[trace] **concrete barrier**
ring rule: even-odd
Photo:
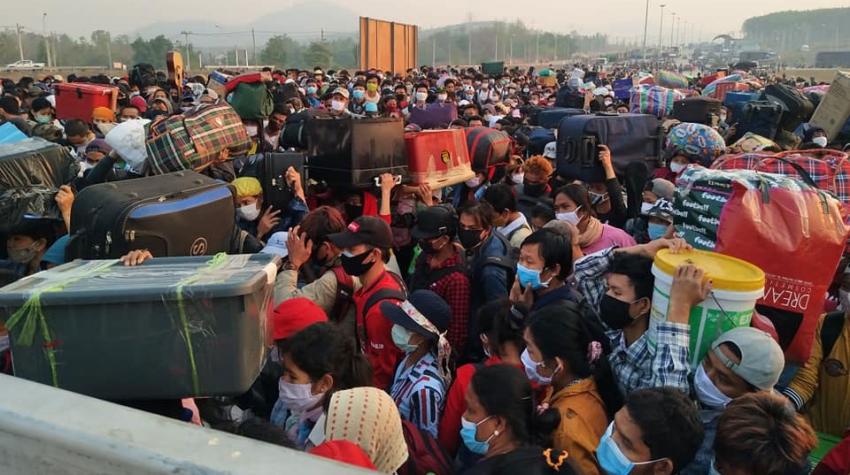
[[[281,447],[177,421],[47,386],[0,374],[0,473],[7,475],[23,475],[44,474],[56,475],[129,474],[254,474],[297,473],[301,475],[374,473]]]

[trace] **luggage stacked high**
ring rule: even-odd
[[[60,83],[55,85],[56,118],[62,120],[79,119],[88,123],[92,122],[92,113],[95,108],[103,107],[116,111],[119,88],[97,84],[75,83]]]
[[[272,303],[272,288],[278,257],[266,254],[234,255],[219,254],[215,256],[152,259],[137,267],[126,267],[116,260],[96,261],[77,260],[25,278],[5,287],[0,294],[0,322],[5,322],[10,332],[14,376],[91,396],[111,400],[181,399],[185,397],[238,395],[247,391],[258,375],[264,363],[268,328],[267,314]]]
[[[409,169],[412,181],[416,184],[428,184],[433,190],[461,183],[474,177],[464,130],[460,129],[449,129],[447,130],[430,130],[405,134],[405,140],[409,162]]]

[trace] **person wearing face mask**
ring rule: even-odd
[[[532,233],[531,227],[523,214],[518,211],[517,201],[511,186],[504,183],[500,183],[488,187],[484,194],[483,200],[491,204],[495,211],[494,224],[496,227],[496,231],[508,239],[513,249],[518,249],[526,238]]]
[[[817,149],[823,149],[827,148],[828,142],[828,138],[824,129],[820,127],[814,126],[805,131],[801,145],[799,147],[800,150]]]
[[[351,100],[348,107],[350,112],[357,114],[364,114],[364,105],[366,102],[366,84],[362,82],[358,82],[353,85],[351,96]]]
[[[380,388],[388,388],[397,362],[403,357],[403,353],[395,346],[392,337],[392,324],[385,316],[379,304],[386,300],[401,302],[406,299],[405,287],[400,277],[387,270],[386,263],[389,259],[393,243],[392,234],[388,223],[380,218],[365,216],[352,221],[343,232],[331,234],[327,237],[333,245],[342,250],[341,263],[346,274],[360,278],[361,288],[354,292],[353,299],[356,308],[355,329],[355,336],[361,349],[373,367],[373,386]]]
[[[597,446],[596,455],[602,473],[609,475],[671,475],[677,473],[692,460],[703,438],[703,432],[698,413],[692,402],[678,390],[667,388],[641,389],[629,394],[625,404],[615,415]]]
[[[104,139],[96,139],[87,145],[84,159],[81,165],[81,174],[94,167],[105,157],[112,151],[112,147],[108,145]]]
[[[667,135],[667,143],[664,154],[669,158],[669,168],[655,170],[656,177],[666,179],[674,183],[678,177],[689,165],[709,167],[714,160],[726,151],[725,139],[715,130],[702,124],[682,123],[673,127]]]
[[[381,309],[386,317],[393,323],[392,332],[393,343],[405,354],[395,372],[389,392],[398,407],[401,417],[436,438],[448,386],[451,381],[451,347],[446,337],[446,331],[452,316],[450,307],[439,295],[429,290],[416,290],[411,293],[406,301],[399,303],[385,301],[381,305]]]
[[[602,222],[618,228],[624,228],[627,217],[627,212],[623,189],[614,171],[610,149],[604,145],[598,145],[598,160],[604,172],[604,182],[592,182],[588,184],[588,191],[592,206],[598,219]]]
[[[569,475],[580,473],[574,466],[572,455],[565,451],[543,450],[540,446],[549,447],[549,434],[560,424],[559,414],[552,408],[539,413],[534,407],[531,385],[522,371],[512,366],[499,364],[478,369],[473,376],[465,397],[467,407],[462,417],[460,435],[466,449],[482,458],[468,469],[458,472],[464,475],[501,475],[516,474],[535,475],[552,474]]]
[[[665,233],[661,233],[662,225],[666,231],[665,222],[672,225],[672,215],[668,221],[665,216],[656,216],[663,219],[655,222],[652,238],[649,233],[649,221],[648,212],[654,208],[656,203],[661,200],[666,201],[668,204],[672,204],[675,187],[671,182],[660,178],[656,178],[646,182],[642,195],[642,199],[639,217],[629,219],[624,228],[629,234],[633,236],[638,243],[646,243]],[[666,209],[669,206],[665,205],[662,209]]]
[[[55,109],[51,103],[45,98],[41,97],[34,100],[31,107],[30,112],[33,121],[39,124],[51,124],[56,126],[62,128],[61,122],[55,118]]]
[[[105,107],[96,107],[92,113],[92,122],[97,138],[103,138],[116,124],[114,111]]]
[[[462,355],[465,347],[468,331],[470,296],[470,281],[465,268],[463,250],[456,246],[454,241],[457,231],[457,217],[453,208],[448,205],[436,205],[423,210],[416,214],[416,223],[411,232],[412,237],[418,244],[422,252],[416,260],[410,282],[410,290],[427,289],[432,290],[446,301],[451,311],[452,317],[447,330],[447,338],[456,355]]]
[[[84,158],[86,146],[97,137],[95,135],[90,129],[88,125],[84,121],[77,119],[70,119],[65,124],[65,135],[69,144],[75,147],[75,151],[78,158]]]
[[[435,101],[436,104],[446,104],[449,100],[448,94],[445,89],[441,88],[438,88],[436,92]]]
[[[425,83],[421,83],[416,85],[415,91],[413,95],[413,102],[408,106],[411,111],[415,108],[421,109],[423,110],[427,109],[427,100],[429,96],[428,87]]]
[[[588,191],[582,184],[573,183],[556,190],[554,197],[554,208],[557,219],[569,222],[577,226],[580,233],[579,240],[579,245],[585,255],[594,253],[613,246],[624,247],[634,246],[636,242],[631,236],[621,229],[601,222],[596,216],[595,210],[591,204]]]
[[[4,285],[43,270],[44,264],[41,259],[54,239],[55,235],[50,224],[41,220],[25,219],[22,223],[12,228],[9,232],[6,239],[6,260],[0,260],[0,269],[5,270]]]
[[[649,241],[665,238],[673,238],[675,230],[673,224],[673,204],[664,199],[658,199],[650,209],[642,213],[642,217],[647,220],[647,236]]]
[[[380,78],[375,74],[371,73],[366,76],[365,89],[365,96],[364,98],[366,102],[378,103],[381,97],[380,88],[379,89]]]
[[[531,381],[547,387],[543,407],[555,408],[561,415],[561,424],[553,433],[553,448],[567,451],[583,474],[594,475],[601,473],[594,454],[597,445],[608,425],[609,416],[619,410],[622,404],[622,398],[616,386],[604,352],[605,335],[600,328],[590,328],[576,305],[548,306],[531,314],[523,336],[527,346],[522,358],[526,373]]]
[[[367,359],[356,352],[353,344],[336,325],[329,322],[313,323],[277,345],[283,371],[279,380],[278,399],[272,411],[270,421],[285,429],[289,437],[299,450],[307,450],[323,441],[325,414],[322,406],[335,392],[361,386],[368,386],[371,381],[371,373]]]
[[[306,81],[305,94],[308,108],[319,108],[322,106],[322,102],[319,96],[319,88],[315,80],[310,80]]]
[[[510,292],[510,299],[513,305],[512,313],[522,320],[531,312],[536,311],[548,306],[555,306],[570,302],[577,302],[578,298],[565,283],[572,270],[572,245],[568,236],[559,233],[552,229],[544,228],[533,233],[522,243],[517,264],[516,277]]]
[[[333,92],[331,96],[330,109],[330,115],[337,117],[353,117],[358,118],[363,116],[356,114],[354,114],[348,110],[349,93],[347,89],[338,86]]]
[[[554,172],[554,168],[551,161],[542,156],[537,155],[529,158],[525,161],[522,167],[523,175],[523,183],[515,186],[517,197],[517,209],[529,220],[533,208],[538,205],[552,207],[553,202],[550,196],[551,192],[549,181]]]

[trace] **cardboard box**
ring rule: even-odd
[[[810,122],[813,125],[823,128],[826,132],[829,140],[835,139],[850,117],[850,74],[839,71],[838,70],[828,92],[821,101]]]

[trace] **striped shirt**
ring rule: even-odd
[[[396,370],[390,393],[399,409],[402,418],[409,421],[436,438],[438,433],[438,428],[445,401],[446,385],[439,373],[435,355],[430,352],[409,368],[405,368],[405,364],[410,355],[406,355],[399,364]]]

